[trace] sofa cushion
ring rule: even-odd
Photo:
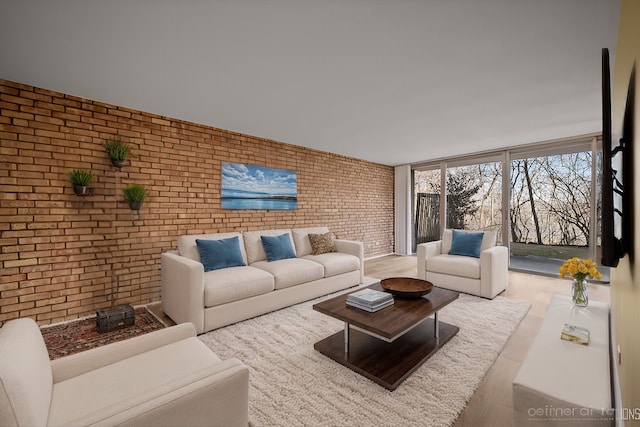
[[[485,250],[496,245],[497,233],[494,231],[486,230],[482,240],[481,251]],[[442,239],[441,252],[444,254],[448,254],[451,249],[452,241],[452,229],[445,229],[443,233]]]
[[[205,307],[210,307],[270,292],[274,290],[274,277],[270,274],[263,270],[249,266],[243,267],[231,267],[223,269],[210,271],[204,274],[204,299]]]
[[[335,246],[332,233],[328,232],[323,234],[319,234],[309,233],[308,237],[311,243],[312,249],[312,255],[320,255],[322,254],[336,252]]]
[[[334,252],[336,253],[328,253],[317,255],[308,255],[303,258],[322,264],[324,268],[324,277],[329,277],[358,270],[360,267],[360,263],[359,258],[353,255]]]
[[[189,384],[213,371],[221,361],[204,343],[194,337],[172,343],[83,374],[55,384],[52,397],[49,425],[59,426],[64,425],[83,425],[99,423],[107,417],[112,416],[125,409],[151,401]]]
[[[480,259],[472,257],[462,257],[454,255],[442,254],[431,257],[426,260],[426,270],[432,272],[475,279],[480,279]]]
[[[271,230],[249,231],[243,233],[244,242],[247,258],[247,264],[250,265],[258,261],[263,261],[267,259],[267,257],[262,242],[261,236],[277,236],[288,233],[291,239],[291,230],[287,229],[278,229],[276,230]]]
[[[268,262],[291,258],[295,258],[296,254],[293,248],[292,242],[290,234],[286,233],[278,236],[261,236],[261,239]]]
[[[48,424],[48,417],[53,383],[51,367],[48,353],[43,339],[37,324],[30,318],[22,318],[7,322],[0,330],[0,425],[37,426],[44,426]]]
[[[326,227],[311,227],[309,228],[303,228],[293,229],[292,233],[296,251],[298,257],[300,257],[312,254],[312,248],[310,240],[308,236],[310,233],[317,234],[323,234],[329,232],[329,229]]]
[[[202,234],[198,235],[183,235],[178,237],[178,254],[196,261],[201,262],[200,255],[197,246],[196,239],[207,240],[213,240],[226,239],[234,237],[238,237],[240,249],[245,264],[248,264],[247,256],[245,250],[245,245],[242,234],[238,232],[231,232],[227,233]]]
[[[237,266],[246,266],[240,249],[238,236],[225,239],[212,239],[210,240],[196,239],[197,248],[200,256],[201,262],[203,264],[205,272],[218,269]]]
[[[324,267],[316,262],[310,260],[299,258],[291,258],[271,262],[265,261],[255,262],[252,266],[263,270],[274,276],[275,282],[275,289],[280,289],[301,284],[324,278]]]
[[[468,256],[479,258],[480,256],[480,250],[484,234],[483,232],[468,232],[457,230],[452,230],[452,241],[451,248],[448,253],[451,255]]]

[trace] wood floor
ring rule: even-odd
[[[502,352],[483,380],[478,389],[454,425],[454,427],[505,427],[512,426],[513,399],[512,394],[512,382],[525,355],[540,326],[553,294],[570,295],[571,281],[550,277],[510,271],[508,289],[499,295],[509,298],[529,301],[533,306],[507,342]],[[392,277],[417,277],[417,257],[390,255],[365,261],[365,276],[381,279]],[[591,300],[610,302],[609,286],[590,284],[589,295]],[[168,324],[174,323],[161,311],[160,304],[156,303],[148,307]]]
[[[571,281],[556,278],[509,271],[509,288],[499,295],[509,298],[529,301],[533,306],[507,342],[504,349],[483,380],[480,386],[454,425],[455,427],[512,426],[513,399],[512,394],[512,382],[540,325],[553,294],[570,295]],[[391,255],[365,261],[365,275],[380,279],[397,276],[416,277],[417,269],[416,257]],[[589,295],[591,300],[610,302],[609,286],[590,284]]]

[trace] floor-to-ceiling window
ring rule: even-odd
[[[489,158],[464,160],[453,160],[426,165],[413,170],[414,194],[413,216],[414,220],[414,245],[439,239],[444,228],[440,218],[445,218],[446,228],[477,230],[497,230],[499,243],[502,243],[502,162],[500,157],[493,156]]]
[[[446,205],[447,228],[475,230],[489,230],[496,231],[498,236],[498,243],[502,244],[502,162],[498,160],[460,166],[450,166],[447,162],[446,177],[447,196]]]
[[[592,208],[595,198],[593,194],[595,189],[593,157],[591,146],[585,143],[562,147],[557,150],[544,149],[539,151],[526,152],[513,154],[510,161],[509,206],[509,239],[512,266],[520,268],[535,264],[542,266],[547,265],[551,268],[559,267],[563,260],[574,256],[595,258],[595,236],[592,229]]]
[[[510,247],[512,268],[554,271],[559,263],[571,256],[588,257],[599,260],[598,211],[599,138],[597,134],[546,143],[536,144],[460,158],[445,159],[413,166],[413,213],[414,247],[420,243],[439,239],[444,228],[497,231],[499,243]]]

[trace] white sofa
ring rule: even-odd
[[[509,255],[507,246],[496,246],[496,231],[485,231],[482,240],[479,258],[448,254],[452,246],[452,229],[444,229],[442,240],[424,243],[417,245],[417,272],[418,278],[428,281],[439,287],[492,299],[507,288]]]
[[[51,361],[37,324],[30,317],[8,321],[0,330],[0,426],[172,426],[246,426],[248,422],[248,404],[249,372],[247,366],[236,359],[222,360],[198,339],[192,324],[179,325]]]
[[[311,228],[285,229],[179,236],[178,249],[161,254],[161,303],[163,312],[177,323],[192,322],[199,334],[224,326],[327,294],[364,283],[364,251],[362,242],[334,239],[336,252],[313,255],[309,234],[324,234],[330,232],[326,226]],[[238,237],[245,266],[235,266],[204,272],[195,239],[210,240],[228,239]],[[260,236],[276,236],[288,234],[295,252],[296,258],[268,261]]]

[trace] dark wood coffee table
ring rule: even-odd
[[[345,322],[344,329],[314,344],[314,349],[390,390],[394,389],[458,332],[459,328],[438,320],[437,311],[458,298],[459,293],[445,289],[434,287],[431,292],[421,298],[409,299],[395,298],[394,305],[372,313],[346,305],[347,293],[313,305],[313,309]],[[378,283],[369,288],[383,290]]]

